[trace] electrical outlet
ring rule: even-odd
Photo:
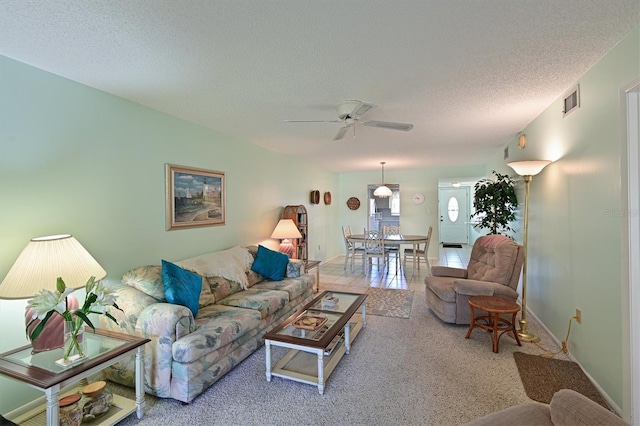
[[[318,252],[322,251],[321,250],[321,245],[318,245]]]
[[[576,307],[576,312],[575,316],[577,323],[581,324],[582,315],[581,313],[581,309],[577,308]]]

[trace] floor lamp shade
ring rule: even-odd
[[[547,160],[530,160],[526,161],[512,162],[507,164],[519,175],[522,176],[532,176],[536,175],[542,171],[551,161]]]
[[[299,230],[292,219],[281,219],[278,223],[271,236],[274,239],[282,239],[279,249],[279,251],[286,254],[295,259],[295,250],[293,245],[290,240],[292,238],[301,238],[302,236]]]
[[[43,288],[55,292],[57,278],[61,277],[64,281],[67,288],[80,288],[85,286],[90,277],[100,280],[106,276],[106,272],[79,242],[71,235],[66,234],[34,238],[29,242],[5,277],[0,286],[0,299],[24,299],[36,296]]]

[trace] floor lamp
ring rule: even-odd
[[[527,263],[528,255],[527,251],[528,241],[528,218],[529,202],[530,184],[533,176],[541,172],[544,167],[551,163],[551,161],[545,160],[533,160],[529,161],[524,161],[507,163],[516,173],[524,178],[525,185],[525,189],[524,235],[523,243],[524,251],[522,288],[522,307],[521,320],[519,321],[520,327],[518,334],[520,340],[527,342],[538,342],[540,338],[527,330],[528,324],[526,318],[527,267]]]

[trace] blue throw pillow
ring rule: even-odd
[[[194,273],[184,269],[168,261],[162,260],[162,276],[166,299],[169,303],[182,305],[188,307],[192,312],[194,317],[197,315],[199,307],[199,299],[202,287],[202,277]]]
[[[283,280],[287,269],[287,265],[289,262],[289,258],[286,254],[274,251],[260,245],[257,254],[256,258],[252,265],[251,270],[260,274],[274,281],[279,281]]]

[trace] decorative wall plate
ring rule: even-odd
[[[348,208],[352,210],[357,210],[360,206],[360,201],[359,199],[355,197],[352,197],[348,199],[346,205],[347,203]]]
[[[313,204],[319,204],[320,200],[320,191],[318,190],[312,190],[310,193],[310,203]]]
[[[329,192],[325,192],[324,195],[324,202],[326,205],[330,205],[331,203],[331,193]]]

